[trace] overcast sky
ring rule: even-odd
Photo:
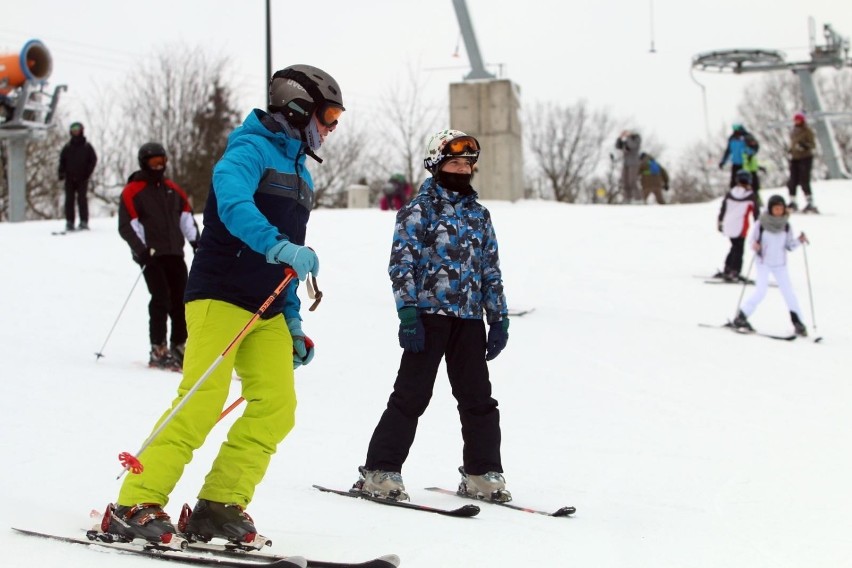
[[[491,70],[519,84],[526,108],[540,101],[571,103],[585,97],[595,108],[607,108],[628,127],[634,127],[667,147],[667,154],[674,157],[685,145],[703,138],[706,132],[702,91],[690,74],[691,58],[700,52],[731,48],[764,48],[784,51],[790,61],[808,60],[808,17],[815,17],[818,43],[822,43],[822,24],[829,23],[844,36],[852,35],[852,2],[833,0],[713,0],[600,0],[582,3],[551,0],[467,0],[482,57]],[[137,2],[104,0],[6,2],[0,22],[0,51],[17,52],[28,38],[40,38],[52,53],[54,64],[51,85],[68,84],[63,106],[72,113],[106,87],[134,88],[128,78],[133,66],[165,45],[201,46],[214,55],[227,55],[234,61],[234,75],[240,82],[240,101],[245,110],[265,104],[265,0],[148,0]],[[406,0],[327,0],[311,2],[272,1],[273,69],[296,63],[308,63],[323,68],[339,80],[348,112],[343,120],[369,120],[393,83],[406,79],[410,69],[420,69],[428,100],[445,100],[449,82],[460,80],[469,68],[451,0],[424,1]],[[713,135],[738,120],[736,109],[743,88],[758,77],[694,72],[694,78],[706,87],[707,122]],[[652,39],[657,53],[650,53]]]

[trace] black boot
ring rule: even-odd
[[[749,323],[745,314],[741,311],[739,311],[738,314],[732,323],[733,327],[739,330],[754,331],[753,327]]]
[[[181,548],[180,543],[183,539],[176,536],[176,530],[169,517],[157,503],[144,503],[133,506],[109,505],[104,515],[101,525],[102,532],[113,537],[117,540],[126,542],[136,539],[143,539],[161,548]]]
[[[793,323],[796,335],[803,337],[807,337],[807,329],[798,316],[795,312],[791,311],[790,314],[792,323]]]
[[[213,538],[220,538],[225,539],[242,548],[251,549],[259,549],[266,545],[271,545],[271,541],[265,537],[258,535],[252,519],[239,505],[216,502],[203,499],[199,499],[194,509],[190,511],[188,505],[184,505],[179,524],[180,531],[191,539],[207,542]]]

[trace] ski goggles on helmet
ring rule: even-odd
[[[153,156],[147,160],[147,164],[149,168],[156,169],[165,168],[167,161],[167,156]]]
[[[319,107],[316,113],[317,118],[320,123],[327,128],[331,128],[337,125],[339,117],[341,116],[345,109],[340,105],[326,102]]]
[[[480,151],[480,147],[478,142],[473,136],[463,136],[447,141],[442,150],[442,154],[445,156],[461,156],[478,158]]]

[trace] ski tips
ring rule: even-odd
[[[399,567],[401,563],[401,560],[399,556],[395,554],[389,554],[380,557],[376,560],[379,560],[395,567]]]

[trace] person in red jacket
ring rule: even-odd
[[[164,147],[160,143],[150,142],[141,146],[138,153],[139,170],[132,174],[122,192],[119,207],[119,233],[130,247],[134,261],[142,267],[151,299],[149,303],[149,333],[151,346],[149,366],[174,370],[181,370],[187,333],[183,299],[187,280],[187,267],[184,260],[185,238],[196,250],[199,234],[186,193],[173,181],[165,176],[167,157]],[[167,321],[171,318],[170,346],[166,345]]]

